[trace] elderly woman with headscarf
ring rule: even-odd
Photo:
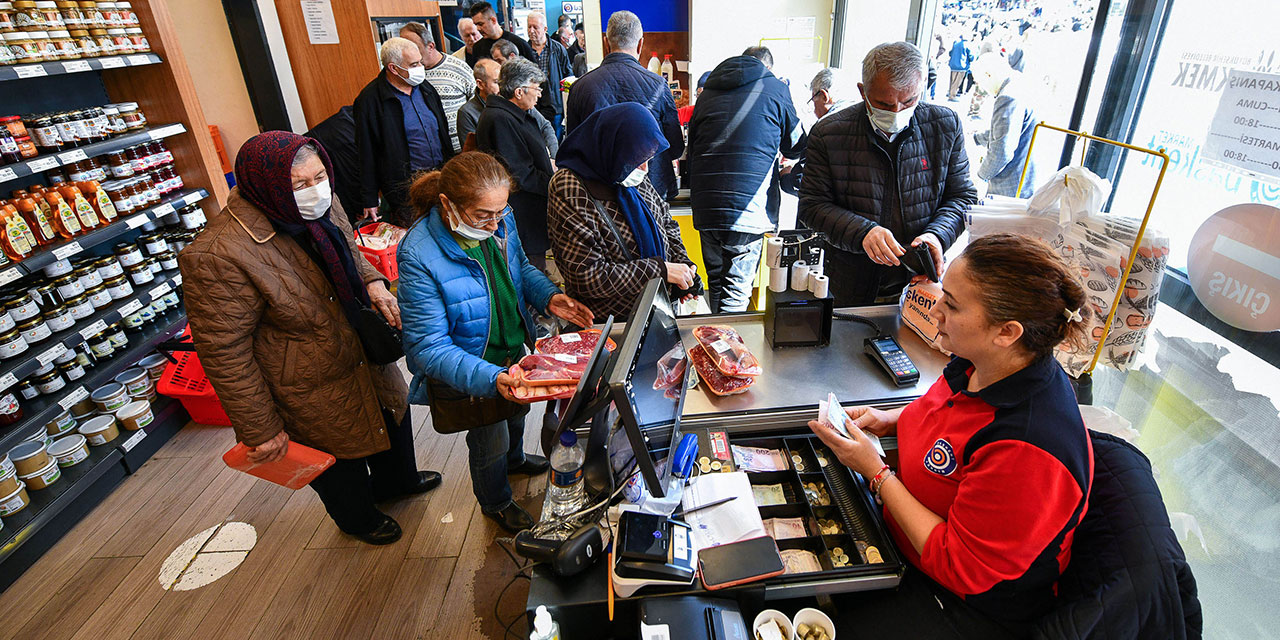
[[[383,277],[356,250],[347,217],[332,196],[330,159],[313,139],[276,130],[250,138],[237,155],[235,173],[238,182],[222,212],[211,216],[207,227],[180,255],[188,314],[197,353],[240,442],[250,447],[249,460],[268,463],[283,459],[292,440],[334,455],[336,462],[310,483],[340,530],[370,544],[390,544],[401,536],[400,525],[375,507],[375,502],[430,490],[441,482],[440,473],[417,471],[404,377],[396,365],[378,366],[367,355],[357,329],[364,307],[376,308],[393,327],[400,324],[398,306]]]
[[[671,298],[685,297],[701,291],[701,282],[683,244],[678,225],[670,215],[667,204],[647,178],[648,161],[669,147],[656,121],[647,109],[636,103],[620,103],[596,111],[565,137],[557,156],[558,170],[551,178],[548,201],[548,229],[557,267],[565,280],[566,293],[586,304],[599,315],[610,314],[625,318],[649,279],[664,278]]]

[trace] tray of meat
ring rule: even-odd
[[[653,384],[653,389],[657,390],[677,388],[683,380],[687,364],[687,360],[682,343],[677,343],[674,347],[662,356],[657,363],[658,373]]]
[[[534,354],[523,357],[511,370],[511,374],[525,386],[576,385],[584,372],[589,360],[589,356],[578,356],[562,354]]]
[[[513,394],[518,402],[525,403],[531,403],[550,400],[571,398],[576,390],[576,384],[543,386],[527,386],[523,384],[518,384],[512,388]]]
[[[535,351],[540,354],[560,354],[582,356],[590,356],[600,337],[601,331],[597,329],[589,329],[578,332],[565,333],[536,340]],[[610,351],[616,350],[617,344],[611,339],[607,339],[606,348]]]
[[[715,325],[705,325],[694,328],[693,336],[703,348],[716,368],[728,376],[758,376],[763,372],[758,360],[749,350],[736,330],[729,326]]]
[[[718,396],[732,395],[745,392],[754,384],[755,378],[743,376],[730,376],[717,369],[705,349],[696,348],[689,351],[689,355],[692,367],[697,374],[701,383],[712,393]]]

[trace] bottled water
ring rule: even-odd
[[[561,435],[558,445],[554,448],[550,460],[551,470],[543,510],[542,521],[561,519],[578,511],[586,505],[587,497],[584,484],[583,467],[585,456],[585,449],[578,441],[577,435],[571,431],[567,431]]]

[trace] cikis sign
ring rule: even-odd
[[[1228,207],[1210,217],[1198,230],[1191,243],[1188,262],[1188,274],[1193,288],[1200,302],[1219,319],[1237,328],[1259,332],[1280,331],[1280,209],[1271,206],[1251,203]]]

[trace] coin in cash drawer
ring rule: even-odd
[[[723,466],[721,462],[717,460],[710,463],[710,467],[711,471],[720,472]]]
[[[793,453],[791,457],[791,458],[793,462],[798,464],[802,463],[802,458],[799,454]]]
[[[706,465],[710,464],[711,460],[708,456],[703,456],[698,459],[699,465]]]
[[[802,461],[794,461],[795,471],[801,472],[805,472],[805,466]]]
[[[878,549],[873,546],[868,546],[866,550],[867,561],[870,563],[883,563],[884,561]]]
[[[705,462],[700,464],[700,469],[702,473],[711,473],[711,465]]]
[[[841,547],[835,547],[832,549],[832,553],[833,553],[837,556],[843,555],[844,551]]]

